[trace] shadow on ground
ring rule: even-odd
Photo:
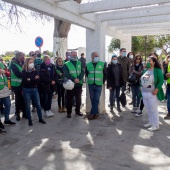
[[[110,113],[107,107],[107,113],[101,114],[99,119],[90,121],[81,117],[79,117],[73,114],[72,119],[67,119],[65,113],[57,113],[57,102],[55,98],[53,101],[53,111],[56,115],[52,118],[46,118],[47,124],[45,125],[39,124],[36,114],[33,112],[33,126],[29,127],[27,124],[27,120],[23,119],[14,126],[6,126],[8,133],[0,136],[0,170],[170,170],[170,132],[170,121],[166,121],[162,118],[165,114],[165,104],[160,103],[160,131],[152,133],[143,128],[142,125],[147,119],[147,115],[145,113],[142,117],[136,118],[131,112],[132,106],[127,105],[127,108],[122,108],[123,112],[118,113],[114,107],[114,114]],[[108,105],[108,98],[106,101],[106,105]],[[83,107],[81,111],[85,111]],[[127,95],[129,102],[130,98]],[[12,108],[12,113],[14,108]]]

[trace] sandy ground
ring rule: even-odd
[[[53,105],[52,110],[55,114],[55,116],[50,118],[45,118],[47,124],[43,125],[38,122],[37,115],[36,113],[32,113],[33,121],[33,126],[29,127],[26,119],[23,119],[14,126],[6,126],[5,129],[9,132],[5,135],[0,134],[0,170],[170,170],[170,120],[164,120],[163,118],[166,114],[166,103],[159,103],[160,121],[160,130],[153,133],[142,127],[143,123],[147,122],[147,116],[145,112],[142,116],[137,118],[131,113],[132,105],[127,105],[119,115],[117,112],[115,107],[114,110],[114,114],[110,113],[108,106],[108,90],[106,90],[106,113],[100,114],[100,118],[97,120],[88,121],[82,117],[76,116],[73,111],[71,119],[66,118],[66,113],[58,113],[57,104],[57,99],[53,99]],[[86,89],[84,87],[83,92],[83,100],[82,111],[85,115],[85,93]],[[11,119],[15,121],[14,110],[14,102],[12,100]],[[130,95],[127,95],[128,103],[131,101]]]

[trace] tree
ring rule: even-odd
[[[133,36],[132,39],[132,51],[136,54],[141,54],[143,57],[145,54],[145,48],[146,50],[146,55],[149,55],[152,51],[156,51],[158,49],[163,49],[163,46],[166,45],[170,46],[170,35],[159,35],[155,36]],[[120,49],[120,40],[116,39],[112,39],[110,44],[108,48],[110,53],[117,50]],[[165,54],[167,54],[166,51],[167,50],[163,50]]]
[[[0,0],[0,11],[2,11],[0,18],[0,22],[0,27],[5,27],[5,29],[10,22],[13,26],[14,24],[17,30],[18,28],[21,32],[22,30],[22,28],[20,24],[19,19],[23,17],[26,18],[28,17],[24,15],[25,11],[22,10],[24,9],[15,5],[4,2],[3,2]],[[71,24],[62,20],[54,19],[55,28],[54,29],[54,47],[53,51],[54,55],[59,54],[59,56],[64,57],[65,53],[67,49],[62,48],[68,43],[66,43],[68,34],[69,33]],[[38,12],[32,11],[30,11],[30,16],[34,18],[35,18],[35,20],[41,19],[43,21],[50,21],[51,19],[51,17],[44,15]],[[6,24],[1,24],[2,23],[1,20],[5,18],[7,16],[8,23]],[[74,0],[75,2],[80,3],[83,1],[81,0]]]

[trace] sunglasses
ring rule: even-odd
[[[31,56],[36,56],[36,54],[32,54]]]
[[[136,60],[141,60],[141,58],[136,58]]]

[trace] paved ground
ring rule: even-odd
[[[139,118],[136,118],[130,111],[133,107],[128,105],[121,114],[118,114],[115,109],[115,114],[111,114],[108,107],[107,109],[107,113],[101,115],[99,120],[90,121],[74,115],[71,119],[66,118],[66,114],[57,112],[57,102],[55,98],[53,101],[53,111],[56,115],[52,118],[46,118],[47,124],[45,125],[39,124],[35,113],[33,113],[33,126],[29,127],[26,120],[24,119],[17,123],[16,126],[6,126],[7,134],[5,135],[0,135],[0,170],[170,170],[170,121],[166,121],[162,118],[166,113],[166,109],[165,104],[160,103],[159,107],[160,115],[160,130],[154,133],[148,131],[141,126],[147,119],[146,114]],[[108,99],[107,97],[106,105],[108,105]],[[12,119],[16,118],[11,114]],[[84,107],[82,107],[82,111],[84,112]],[[14,113],[13,107],[11,113]],[[108,89],[107,92],[106,96],[108,96]]]

